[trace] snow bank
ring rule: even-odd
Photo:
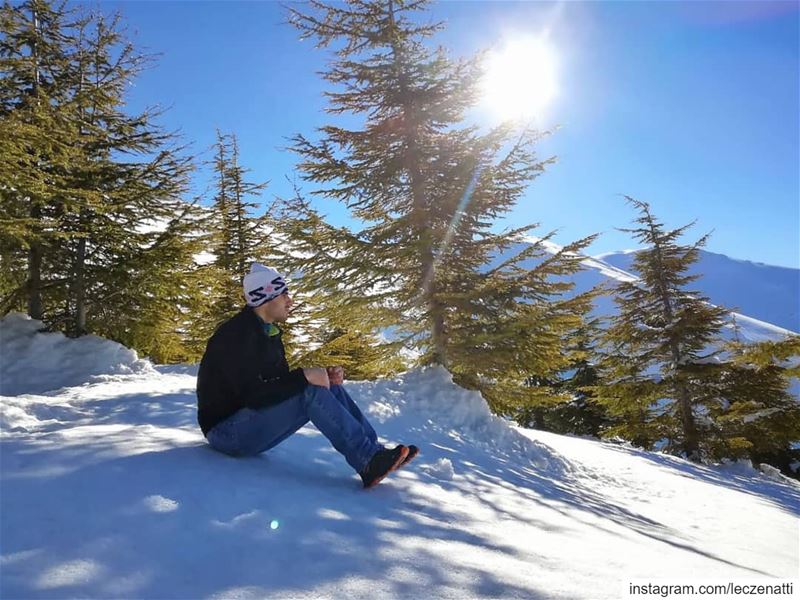
[[[138,358],[136,352],[117,343],[91,335],[72,340],[59,333],[44,333],[38,331],[44,326],[41,322],[19,313],[10,313],[0,321],[0,394],[10,396],[24,394],[37,394],[61,388],[83,384],[100,375],[136,374],[155,372],[149,361]]]
[[[383,421],[391,416],[407,415],[410,411],[426,421],[427,426],[458,433],[478,449],[483,449],[495,454],[513,455],[530,461],[539,469],[559,473],[570,470],[567,463],[543,443],[531,440],[517,432],[511,423],[492,414],[484,398],[476,391],[465,390],[454,383],[451,374],[442,367],[437,366],[412,370],[393,379],[386,379],[373,382],[346,383],[347,389],[352,389],[359,402],[369,402],[367,410],[370,417]]]
[[[738,460],[724,459],[721,463],[707,462],[706,464],[715,468],[724,473],[734,476],[746,477],[757,480],[759,476],[775,482],[780,483],[800,489],[800,484],[797,480],[784,476],[780,470],[768,464],[764,463],[754,465],[751,460],[743,458]]]

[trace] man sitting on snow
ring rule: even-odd
[[[276,270],[254,262],[244,280],[244,293],[247,304],[237,315],[220,325],[209,341],[199,369],[197,388],[199,425],[211,446],[224,453],[235,456],[253,456],[276,446],[310,421],[318,428],[361,477],[365,489],[374,486],[393,470],[409,462],[418,452],[417,447],[400,445],[388,450],[378,443],[375,431],[342,386],[344,374],[342,367],[289,369],[281,339],[281,331],[274,323],[287,320],[292,303],[285,280]]]

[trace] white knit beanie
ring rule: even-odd
[[[254,262],[251,266],[250,272],[244,277],[243,288],[245,298],[248,305],[252,307],[257,307],[279,296],[287,290],[287,285],[282,274],[273,268]]]

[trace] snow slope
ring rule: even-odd
[[[51,380],[52,390],[23,393],[37,367],[37,334],[18,335],[21,319],[0,321],[0,354],[12,377],[6,383],[20,394],[0,398],[3,419],[0,443],[0,598],[85,598],[624,598],[631,579],[770,581],[798,578],[798,524],[800,488],[782,477],[770,478],[746,466],[708,467],[630,448],[516,428],[490,414],[480,395],[457,388],[440,368],[411,372],[390,380],[345,384],[387,442],[415,442],[423,449],[418,460],[369,491],[312,425],[271,451],[254,459],[232,459],[209,450],[195,424],[195,367],[158,367],[96,377],[97,368],[116,345],[108,341],[85,371],[96,378],[79,386]],[[64,360],[94,341],[79,339],[58,346]]]

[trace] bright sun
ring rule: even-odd
[[[545,108],[550,104],[557,94],[556,68],[557,64],[554,49],[542,38],[529,37],[510,41],[502,48],[489,54],[485,66],[485,73],[482,81],[483,103],[497,118],[530,120],[541,116]]]

